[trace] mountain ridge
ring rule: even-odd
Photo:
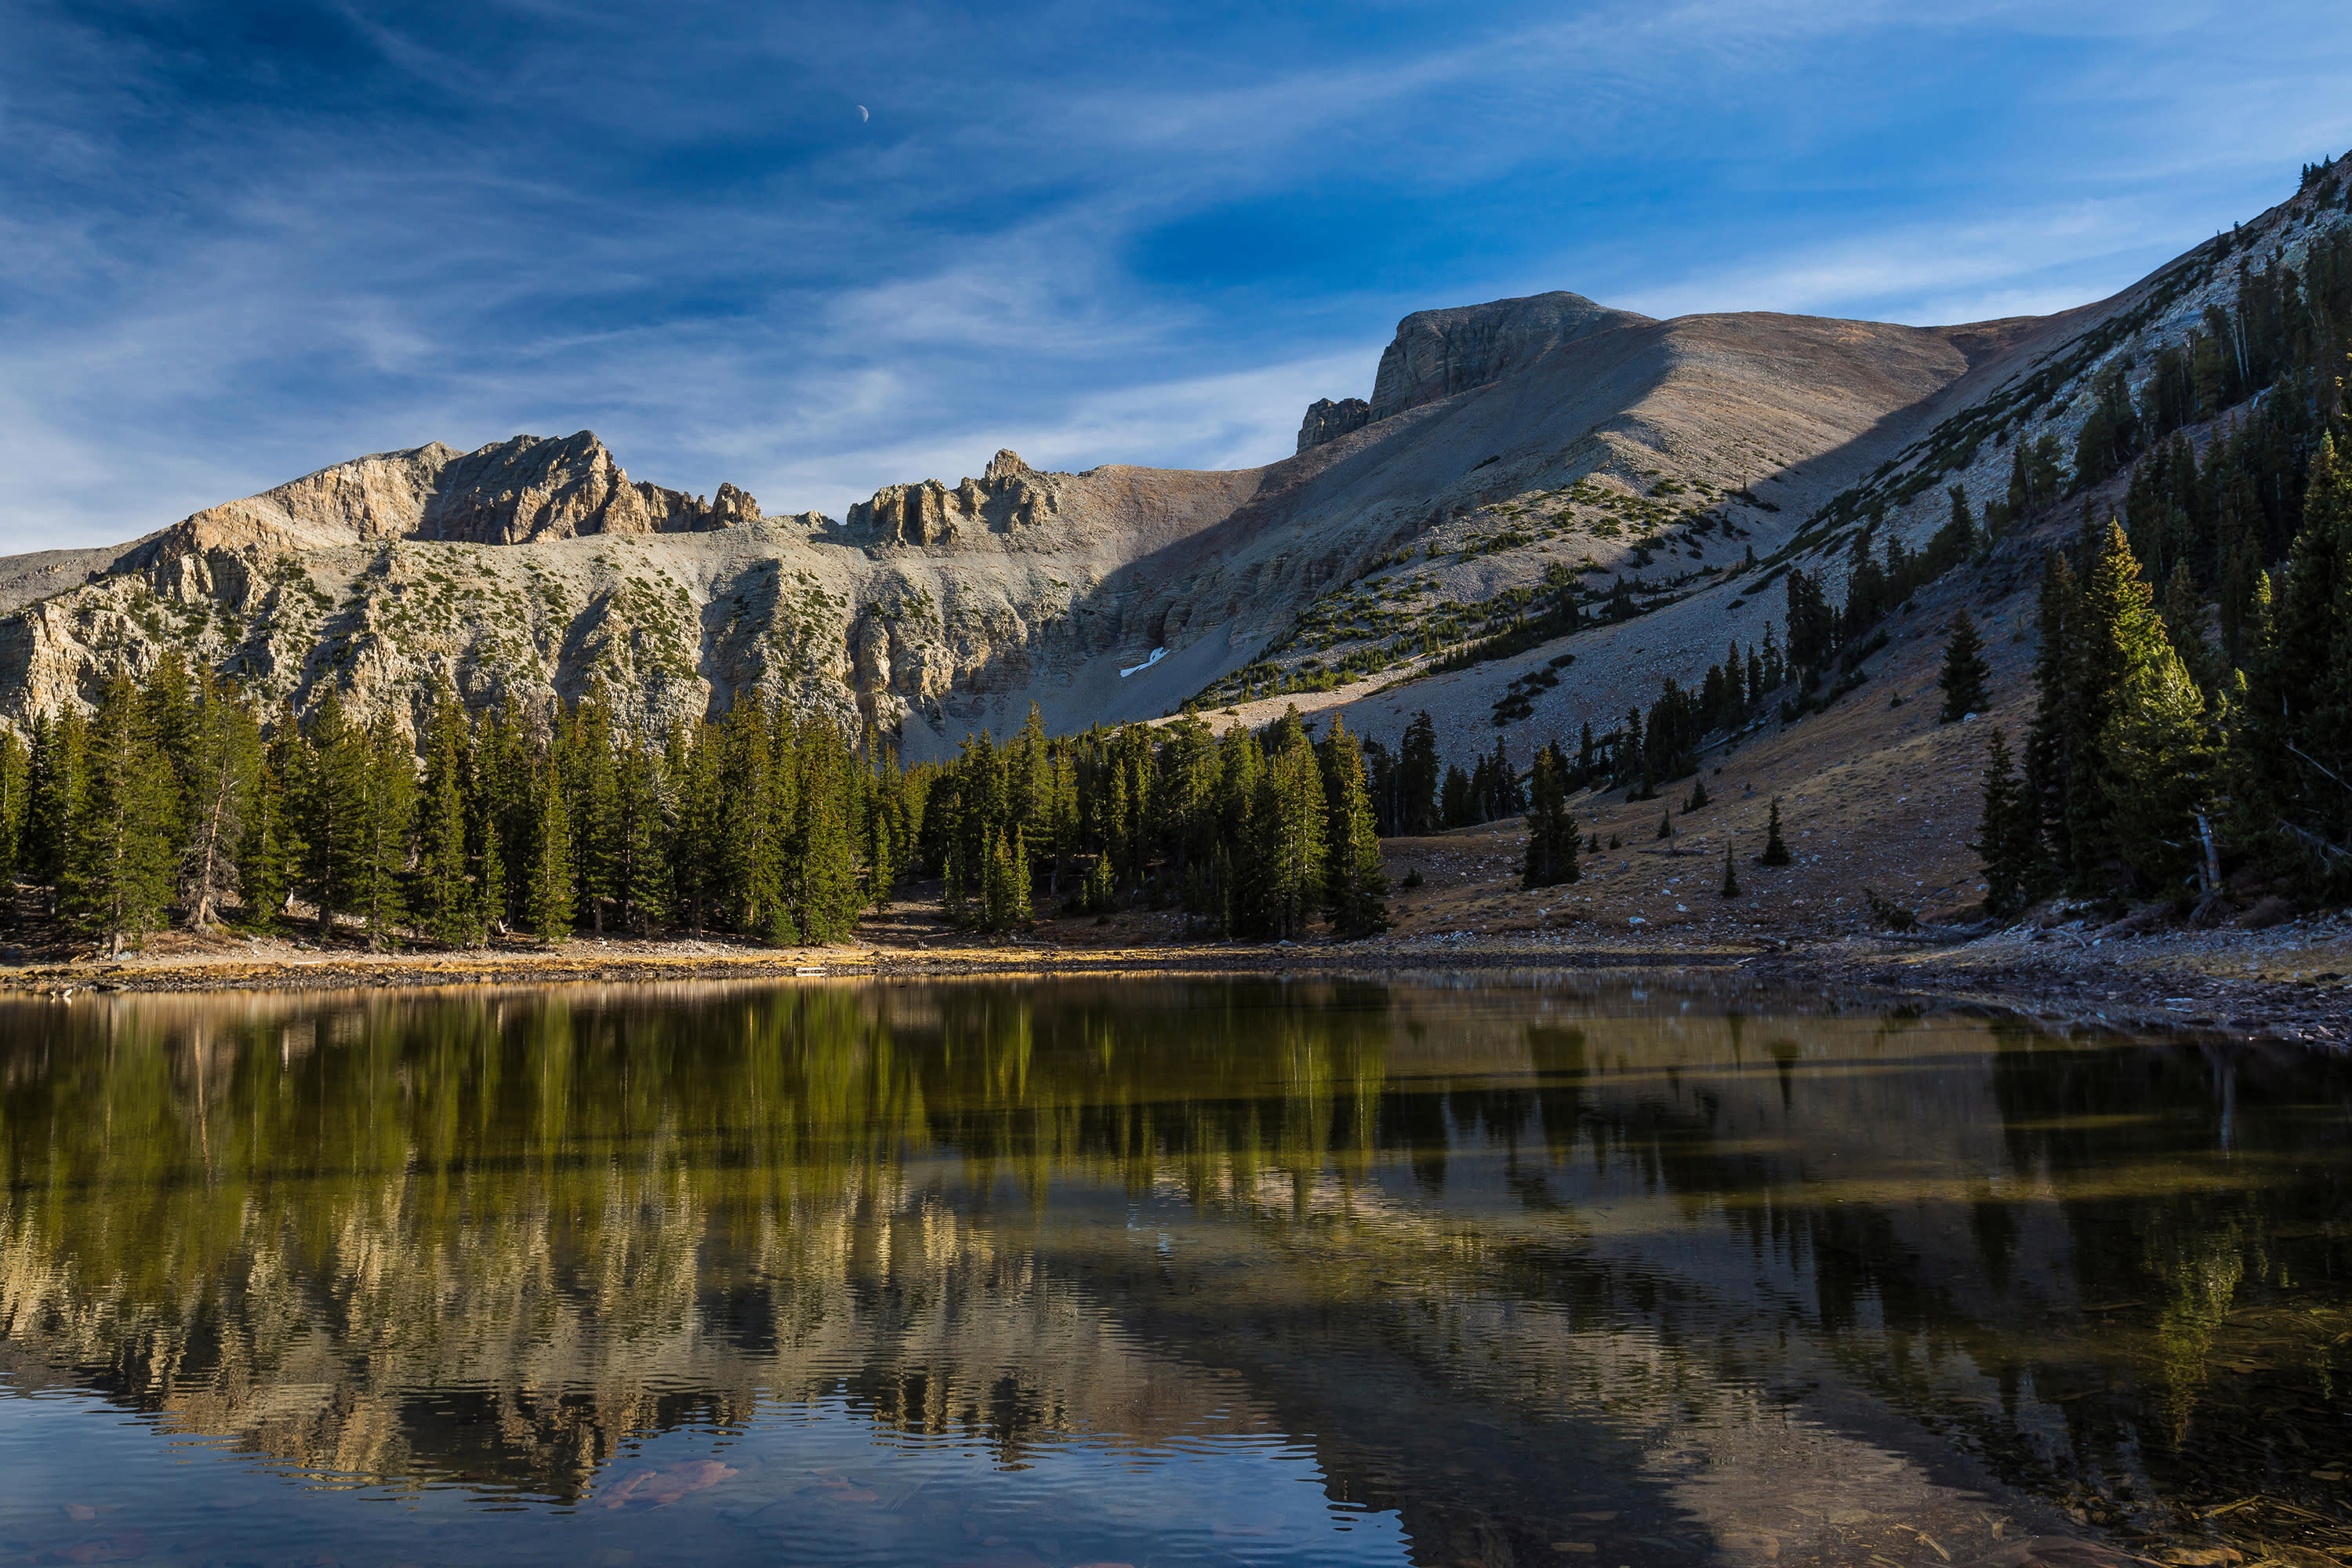
[[[948,753],[965,731],[1014,725],[1034,700],[1056,728],[1156,717],[1198,699],[1246,718],[1289,700],[1384,731],[1412,707],[1440,707],[1449,745],[1475,740],[1496,692],[1570,651],[1573,668],[1536,698],[1528,723],[1540,735],[1620,712],[1665,675],[1689,680],[1727,639],[1759,641],[1774,611],[1754,590],[1798,559],[1838,579],[1842,547],[1863,526],[1916,542],[1938,523],[1944,486],[1992,495],[2012,441],[2073,440],[2089,378],[2172,333],[2233,280],[2209,240],[2110,299],[2054,315],[1927,328],[1747,311],[1654,320],[1563,291],[1408,314],[1382,356],[1370,397],[1317,403],[1292,456],[1255,468],[1205,472],[1106,465],[1076,474],[1043,472],[1002,451],[976,477],[885,486],[842,518],[770,515],[731,482],[708,500],[632,479],[595,436],[517,437],[465,453],[438,443],[357,458],[199,512],[122,547],[0,558],[0,722],[91,699],[106,676],[179,651],[300,709],[328,689],[414,728],[436,681],[477,705],[512,698],[540,708],[604,682],[633,721],[660,729],[719,710],[745,693],[895,735],[910,758]],[[1628,582],[1643,614],[1396,688],[1567,584],[1591,604]],[[2310,184],[2242,231],[2235,253],[2294,249],[2346,216],[2309,201]]]

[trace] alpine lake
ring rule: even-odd
[[[2034,1537],[2075,1535],[2158,1562],[2352,1563],[2352,1063],[2295,1047],[2044,1032],[2026,1024],[1733,989],[1647,989],[1585,975],[1371,980],[1145,977],[44,1000],[0,1006],[0,1563],[941,1563],[967,1568],[1412,1563],[1426,1568],[1800,1563],[1966,1565]]]

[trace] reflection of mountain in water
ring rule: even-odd
[[[1211,1429],[1315,1433],[1334,1493],[1404,1511],[1429,1550],[1496,1561],[1540,1543],[1578,1495],[1645,1477],[1664,1523],[1736,1544],[1763,1515],[1874,1482],[1885,1509],[1960,1509],[1940,1430],[2042,1490],[2189,1500],[2243,1479],[2248,1426],[2278,1415],[2211,1362],[2235,1312],[2347,1262],[2326,1218],[2343,1212],[2340,1121],[2289,1113],[2284,1095],[2344,1094],[2340,1072],[2172,1047],[2092,1049],[1967,1025],[1753,1020],[1364,986],[1129,984],[542,995],[498,1001],[139,1005],[20,1013],[0,1073],[9,1192],[0,1227],[0,1345],[24,1384],[44,1376],[100,1387],[182,1429],[319,1469],[579,1496],[631,1433],[747,1421],[759,1402],[846,1396],[905,1431],[970,1433],[1011,1462],[1039,1437],[1077,1432],[1144,1444]]]

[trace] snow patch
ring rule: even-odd
[[[1119,677],[1123,679],[1149,668],[1161,660],[1166,655],[1168,650],[1164,647],[1155,648],[1145,661],[1136,666],[1123,668],[1119,671]]]

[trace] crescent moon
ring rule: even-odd
[[[857,110],[862,123],[870,121],[869,111],[865,105],[857,105]]]

